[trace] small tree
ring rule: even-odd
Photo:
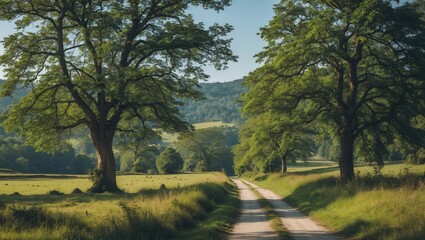
[[[207,171],[219,171],[224,169],[229,174],[233,174],[231,163],[232,155],[229,147],[225,143],[226,137],[223,133],[223,128],[209,128],[205,129],[201,129],[181,136],[176,143],[176,147],[183,156],[185,163],[184,170]]]
[[[159,172],[163,174],[177,173],[181,171],[183,164],[183,160],[181,156],[174,148],[168,147],[156,158],[156,165]]]

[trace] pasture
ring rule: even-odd
[[[45,194],[50,191],[55,190],[64,193],[71,193],[73,189],[78,188],[85,192],[92,184],[87,175],[65,175],[47,174],[43,175],[39,174],[0,174],[0,194],[10,194],[17,192],[22,195],[30,195]],[[185,174],[163,175],[117,175],[117,184],[122,190],[128,193],[135,193],[142,189],[159,189],[162,183],[168,188],[184,187],[200,183],[217,181],[217,175],[214,173],[206,173],[202,174]]]
[[[229,182],[226,176],[220,173],[207,173],[203,174],[153,175],[124,175],[118,176],[118,185],[126,192],[118,194],[90,194],[86,193],[78,194],[70,194],[72,190],[78,187],[83,191],[89,187],[91,183],[86,176],[52,175],[22,175],[2,174],[0,178],[1,189],[0,212],[0,239],[106,239],[166,239],[184,235],[186,239],[191,239],[195,236],[202,236],[208,238],[212,236],[217,236],[217,231],[222,231],[229,227],[237,212],[237,206],[238,202],[234,188]],[[160,189],[161,184],[165,185],[167,189]],[[48,194],[52,190],[59,191]]]

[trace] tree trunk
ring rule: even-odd
[[[273,164],[272,159],[269,163],[269,172],[272,173],[273,173],[274,169],[273,171]]]
[[[342,181],[345,182],[351,181],[354,177],[353,153],[354,147],[354,136],[351,125],[350,123],[345,123],[341,129],[340,136],[340,145],[341,149],[339,161],[340,175]]]
[[[287,173],[287,163],[286,158],[287,160],[287,155],[286,153],[282,155],[281,158],[281,166],[282,164],[281,168],[281,172],[283,173]]]
[[[116,178],[116,170],[115,161],[112,144],[114,133],[114,131],[109,130],[102,130],[98,128],[91,130],[91,135],[92,139],[96,152],[97,164],[97,168],[93,176],[92,174],[93,186],[88,191],[96,193],[109,192],[117,192],[121,190],[117,187]]]

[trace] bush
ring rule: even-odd
[[[425,162],[425,150],[424,148],[420,148],[416,153],[417,154],[409,154],[406,159],[407,164],[408,163],[415,164],[424,164]]]
[[[180,172],[183,166],[183,160],[181,156],[174,148],[168,147],[156,158],[156,164],[159,172],[163,174],[177,173]]]

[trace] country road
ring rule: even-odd
[[[258,203],[257,198],[247,185],[251,186],[273,205],[274,209],[279,215],[283,225],[288,231],[293,240],[310,240],[314,239],[323,240],[329,240],[343,239],[343,238],[332,233],[330,231],[319,225],[305,215],[289,205],[281,199],[281,197],[267,189],[264,189],[244,180],[233,179],[239,190],[242,203],[241,216],[239,220],[235,225],[233,230],[228,239],[277,239],[277,233],[272,230],[263,210],[260,207]]]
[[[238,188],[241,201],[241,213],[240,217],[238,221],[234,226],[233,231],[229,234],[229,239],[234,240],[254,240],[258,239],[271,240],[278,239],[277,233],[271,228],[270,223],[267,219],[265,212],[261,209],[256,196],[253,191],[250,190],[248,186],[238,179],[232,179]]]

